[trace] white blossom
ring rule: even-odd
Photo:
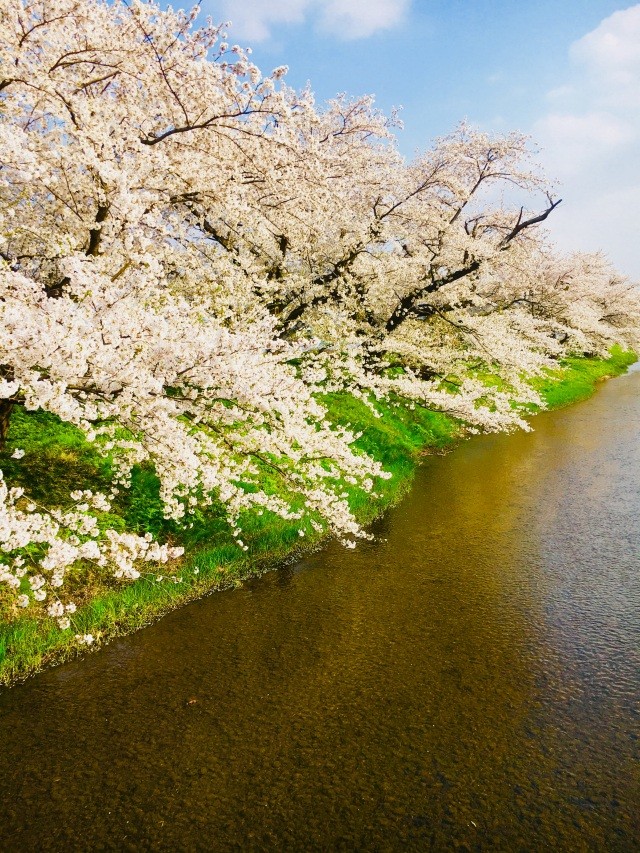
[[[47,612],[50,617],[56,617],[63,616],[64,612],[64,607],[61,602],[55,601],[50,604],[47,608]]]

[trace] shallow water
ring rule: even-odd
[[[446,457],[428,457],[408,498],[376,526],[377,539],[351,552],[334,545],[234,590],[189,605],[146,630],[0,694],[0,850],[347,850],[640,851],[640,370],[605,384],[591,401],[535,418],[535,433],[475,438]]]

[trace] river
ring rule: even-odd
[[[373,527],[377,539],[349,552],[335,544],[238,588],[191,604],[141,632],[0,694],[0,847],[1,851],[168,850],[319,850],[640,851],[640,371],[605,383],[590,401],[534,418],[534,433],[475,437],[446,457],[427,457],[407,498]]]

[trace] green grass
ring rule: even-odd
[[[315,531],[309,523],[288,522],[270,513],[246,512],[240,521],[248,551],[243,553],[234,541],[219,505],[198,513],[193,529],[187,530],[163,518],[157,478],[151,469],[137,468],[130,489],[123,493],[102,522],[117,528],[143,532],[184,545],[187,553],[182,561],[125,585],[109,577],[70,575],[67,592],[82,603],[74,617],[72,631],[61,631],[53,619],[16,615],[9,605],[9,596],[0,599],[0,684],[11,684],[51,664],[80,654],[74,634],[92,634],[99,645],[114,637],[137,630],[184,603],[216,590],[240,584],[242,579],[263,572],[287,557],[318,544],[325,534]],[[410,406],[400,399],[374,405],[379,418],[361,401],[347,394],[329,394],[323,399],[335,424],[350,425],[362,434],[356,445],[379,461],[392,477],[374,484],[375,497],[347,486],[350,505],[360,522],[366,524],[398,500],[409,487],[421,454],[451,447],[461,434],[461,425],[445,415]],[[51,505],[64,502],[72,489],[106,490],[109,479],[109,461],[100,456],[75,428],[46,413],[15,411],[7,446],[0,458],[0,465],[8,482],[23,486],[33,498]],[[623,373],[636,356],[614,347],[610,359],[569,359],[556,370],[532,381],[551,409],[588,397],[602,378]],[[22,460],[10,459],[16,445],[26,451]],[[302,539],[298,532],[301,527],[306,531]]]
[[[635,353],[623,350],[617,345],[611,348],[609,359],[587,358],[566,358],[558,371],[548,371],[546,376],[534,379],[531,384],[542,396],[549,408],[556,409],[586,399],[592,395],[598,383],[604,379],[622,374],[638,359]]]

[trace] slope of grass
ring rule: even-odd
[[[185,546],[186,558],[125,585],[108,576],[71,572],[64,591],[81,605],[73,618],[73,630],[61,631],[54,620],[15,612],[10,595],[0,592],[0,683],[9,684],[51,664],[74,656],[81,652],[74,634],[93,634],[97,644],[150,623],[166,612],[214,590],[240,584],[244,579],[319,543],[324,536],[308,523],[290,522],[269,513],[246,512],[240,523],[248,552],[237,548],[219,505],[199,513],[191,530],[163,519],[157,479],[152,469],[136,469],[130,489],[122,494],[102,522],[116,528],[144,532]],[[350,505],[361,523],[369,522],[401,497],[410,484],[421,453],[450,447],[463,432],[460,424],[443,414],[410,407],[400,400],[374,404],[378,417],[368,406],[347,394],[331,394],[324,399],[334,423],[356,427],[362,434],[356,445],[381,462],[392,478],[375,483],[374,496],[347,486]],[[76,429],[43,412],[29,413],[17,411],[12,421],[9,440],[0,460],[7,481],[24,487],[35,500],[50,505],[63,504],[73,489],[106,490],[109,477],[109,461],[101,457]],[[621,374],[636,357],[615,347],[608,359],[569,359],[557,370],[533,382],[551,409],[589,396],[601,378]],[[25,450],[24,459],[15,460],[10,457],[15,446]]]
[[[558,371],[549,371],[546,377],[533,379],[531,384],[542,396],[549,408],[556,409],[586,399],[593,394],[598,382],[623,373],[638,359],[635,353],[626,351],[617,345],[611,348],[609,359],[587,358],[566,358]]]

